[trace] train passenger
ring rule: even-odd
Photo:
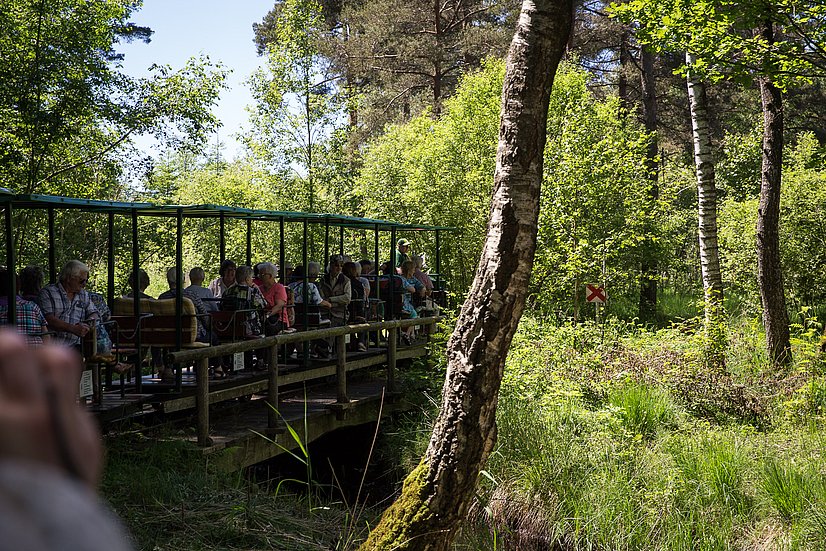
[[[365,290],[363,285],[359,278],[359,274],[360,264],[352,262],[346,262],[342,269],[343,274],[350,280],[351,292],[351,301],[349,307],[350,323],[364,323],[366,320],[365,310],[366,298]],[[361,334],[355,334],[352,348],[359,351],[366,351],[366,333]]]
[[[211,342],[208,323],[209,313],[204,303],[199,296],[187,288],[183,288],[182,296],[190,299],[194,306],[197,318],[197,335],[196,340],[200,342]],[[158,300],[172,299],[177,297],[177,278],[180,273],[183,282],[183,274],[178,271],[174,266],[167,270],[166,277],[169,289],[158,296]]]
[[[150,279],[146,271],[142,269],[139,269],[137,278],[138,282],[138,296],[142,299],[154,300],[155,298],[145,293],[145,291],[148,287],[150,283]],[[133,298],[133,292],[135,288],[135,275],[133,271],[129,276],[127,282],[129,290],[126,294],[123,295],[124,298]]]
[[[274,335],[289,327],[289,318],[287,310],[285,307],[287,302],[287,292],[285,287],[277,281],[277,276],[278,270],[277,266],[269,262],[258,263],[259,279],[260,283],[257,285],[263,297],[267,304],[268,310],[264,325],[265,335]]]
[[[414,263],[414,269],[413,276],[425,286],[425,296],[427,297],[431,296],[434,288],[434,284],[428,274],[423,271],[424,261],[424,257],[420,255],[413,255],[412,259]]]
[[[414,277],[415,265],[413,261],[408,260],[402,264],[400,276],[402,280],[403,295],[402,296],[402,309],[412,318],[420,317],[413,303],[413,296],[423,297],[425,294],[425,287],[419,280]],[[402,339],[408,344],[411,343],[415,335],[415,326],[409,326],[402,335]]]
[[[318,263],[312,262],[308,264],[309,268],[307,274],[308,281],[307,290],[308,298],[307,303],[313,305],[318,305],[327,308],[331,308],[331,303],[323,299],[319,290],[314,281],[318,276],[320,268]],[[294,281],[287,286],[293,290],[295,303],[300,304],[304,302],[303,279],[305,271],[303,265],[295,266],[292,277]]]
[[[351,285],[349,279],[342,272],[344,262],[341,255],[333,255],[330,259],[328,272],[322,278],[320,284],[320,290],[323,298],[331,304],[330,308],[330,319],[332,327],[342,326],[347,322],[348,306],[352,297]]]
[[[48,285],[41,289],[38,299],[38,304],[44,315],[50,329],[56,332],[54,340],[57,344],[74,347],[80,352],[81,338],[88,334],[90,327],[89,323],[95,323],[100,317],[85,288],[89,278],[89,267],[78,260],[70,260],[61,271],[58,283]]]
[[[216,298],[220,298],[227,289],[235,283],[237,266],[234,261],[227,259],[222,262],[219,271],[219,277],[212,281],[208,287]]]
[[[47,322],[38,305],[34,302],[26,300],[16,295],[16,322],[17,332],[23,336],[29,346],[41,346],[47,338],[42,335],[47,331]],[[8,273],[5,267],[0,267],[0,325],[8,325]]]
[[[218,306],[217,302],[213,301],[215,297],[212,291],[202,285],[205,279],[205,271],[200,267],[193,267],[189,273],[190,285],[185,290],[199,297],[202,301],[207,311],[218,311]]]
[[[397,240],[397,246],[394,252],[394,265],[397,270],[400,268],[403,262],[410,260],[409,252],[410,250],[410,241],[406,239],[402,238]]]
[[[222,296],[228,300],[221,305],[225,308],[239,310],[251,310],[246,314],[245,327],[245,336],[250,337],[264,335],[259,311],[267,309],[267,304],[259,289],[252,282],[253,271],[251,267],[243,265],[238,267],[235,272],[235,283],[227,289]]]
[[[19,278],[20,283],[18,293],[24,300],[37,302],[39,293],[43,286],[44,278],[43,270],[39,266],[29,265],[24,268],[20,271]]]
[[[359,281],[361,282],[364,289],[366,300],[371,294],[371,285],[370,281],[366,276],[372,272],[373,263],[368,260],[360,260],[356,265],[357,276]]]

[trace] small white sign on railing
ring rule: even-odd
[[[234,353],[233,358],[233,365],[235,371],[243,370],[245,366],[244,363],[244,352],[237,352],[239,353]]]
[[[79,395],[82,399],[93,395],[93,381],[92,370],[84,370],[82,373],[79,385]]]

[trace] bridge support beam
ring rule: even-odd
[[[212,444],[209,434],[209,358],[202,358],[196,364],[196,382],[197,386],[196,395],[197,425],[197,437],[198,445],[204,447],[208,446]]]
[[[278,401],[279,391],[278,386],[279,382],[278,377],[278,345],[274,345],[270,347],[270,361],[268,375],[268,403],[269,407],[268,416],[268,427],[272,429],[276,428],[278,423]]]
[[[336,363],[337,385],[337,403],[348,403],[349,401],[347,394],[347,376],[345,335],[340,335],[336,337]]]

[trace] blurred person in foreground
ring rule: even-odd
[[[70,348],[49,346],[29,350],[23,339],[11,331],[0,331],[0,534],[0,551],[23,550],[54,551],[60,550],[125,551],[132,549],[129,538],[117,518],[94,493],[102,471],[102,441],[93,419],[77,403],[78,384],[82,367],[79,356]]]

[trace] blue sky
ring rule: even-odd
[[[220,61],[233,72],[228,76],[229,89],[224,91],[214,112],[223,122],[218,138],[225,143],[225,156],[233,158],[240,145],[233,137],[247,121],[245,106],[252,102],[244,82],[263,61],[256,53],[253,41],[252,22],[260,22],[275,0],[144,0],[144,6],[131,17],[136,24],[150,27],[155,31],[149,44],[138,42],[119,45],[118,50],[126,55],[122,66],[126,73],[135,76],[146,76],[147,70],[153,63],[170,65],[175,69],[181,68],[189,57],[206,54],[214,61]],[[147,150],[152,147],[152,141],[142,137],[135,140],[139,148]]]

